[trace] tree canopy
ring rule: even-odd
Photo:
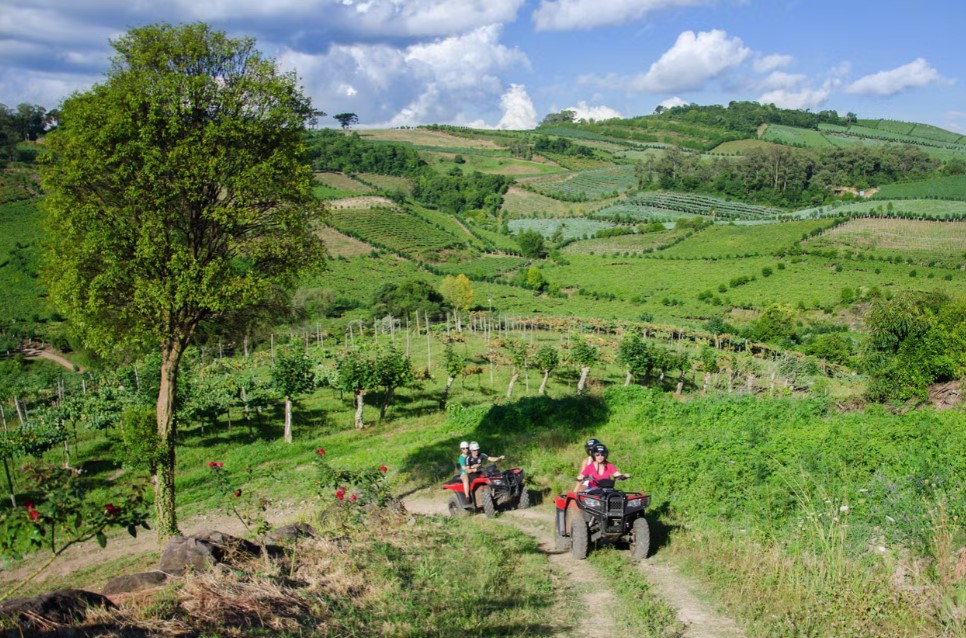
[[[111,43],[116,52],[105,82],[64,102],[60,129],[49,136],[51,155],[44,179],[50,236],[46,275],[49,293],[92,349],[109,356],[152,348],[162,354],[161,379],[157,408],[159,438],[165,450],[156,488],[161,537],[177,532],[174,504],[174,410],[180,358],[201,322],[227,317],[287,295],[301,270],[319,265],[325,249],[313,232],[323,210],[311,196],[312,172],[301,160],[304,129],[316,114],[293,74],[279,72],[273,60],[262,57],[251,39],[233,39],[201,23],[177,26],[162,24],[135,28]]]

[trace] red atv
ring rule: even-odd
[[[461,478],[458,474],[441,487],[452,492],[448,505],[449,514],[455,517],[477,512],[481,510],[489,517],[495,516],[498,510],[514,506],[520,509],[528,508],[531,504],[529,492],[524,483],[524,472],[520,467],[503,471],[498,470],[495,465],[489,465],[480,472],[470,474],[470,500],[466,499]]]
[[[586,559],[591,542],[628,542],[632,559],[641,560],[647,557],[650,543],[650,533],[644,510],[649,505],[650,495],[636,492],[624,492],[614,488],[614,480],[597,480],[597,487],[582,492],[561,494],[554,499],[556,507],[556,544],[559,549],[569,549],[575,559]]]

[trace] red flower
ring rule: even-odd
[[[29,509],[28,510],[28,515],[30,519],[30,520],[35,521],[40,517],[40,512],[35,509],[31,508]]]
[[[350,501],[356,501],[357,499],[357,495],[353,493],[353,494],[350,495]]]
[[[345,495],[345,490],[341,488],[338,488],[335,493],[336,498],[339,500],[343,500]]]
[[[242,489],[238,489],[233,492],[234,497],[238,498],[239,497],[240,497],[242,493]]]
[[[387,467],[383,465],[379,467],[379,471],[383,473],[386,473],[387,471]]]
[[[223,463],[219,461],[212,461],[208,463],[209,468],[221,468],[223,467]]]
[[[320,447],[318,448],[317,448],[316,452],[319,456],[323,456],[326,455],[326,452],[324,448]]]
[[[106,513],[110,516],[114,516],[120,512],[120,508],[109,503],[109,504],[104,505],[104,509]]]

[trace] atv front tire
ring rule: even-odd
[[[575,517],[571,524],[570,532],[571,548],[570,546],[572,556],[580,561],[587,558],[589,547],[589,530],[586,522],[581,515],[580,517]]]
[[[524,486],[519,497],[517,508],[520,509],[526,509],[532,506],[529,490]]]
[[[482,502],[482,508],[486,516],[489,518],[495,517],[497,512],[496,505],[491,489],[488,487],[481,487],[480,497]]]
[[[468,515],[468,511],[463,505],[462,501],[456,493],[452,494],[448,503],[448,509],[450,517],[460,517]]]
[[[642,517],[635,520],[632,527],[633,539],[630,545],[630,552],[632,560],[641,560],[646,559],[649,551],[650,538],[649,527],[646,519]]]

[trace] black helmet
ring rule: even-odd
[[[603,454],[605,459],[607,458],[608,454],[608,449],[605,444],[600,443],[593,447],[593,454]]]
[[[594,438],[590,438],[585,444],[585,451],[589,456],[596,445],[601,445],[601,443],[598,439]]]

